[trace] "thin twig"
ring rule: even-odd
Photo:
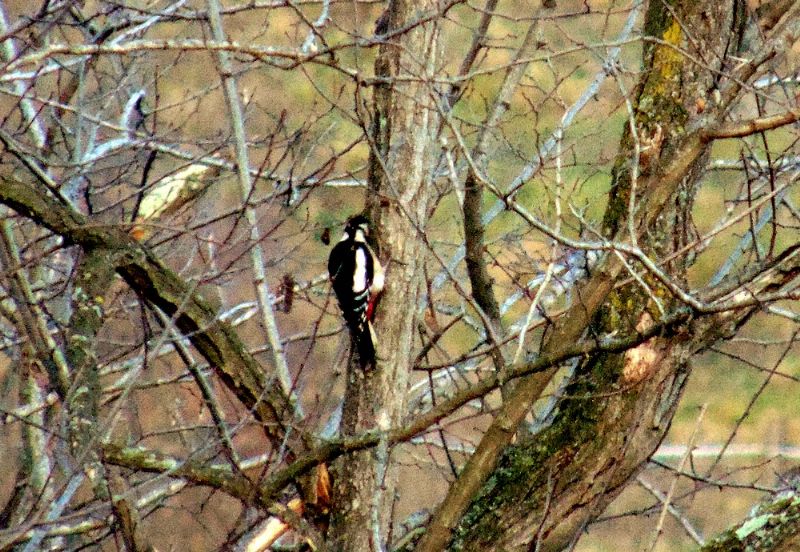
[[[679,477],[677,474],[672,480],[670,487],[663,501],[663,506],[657,523],[653,540],[649,549],[650,551],[654,550],[659,538],[663,531],[663,525],[671,502],[675,491]],[[683,469],[692,452],[692,447],[698,435],[704,417],[707,410],[708,404],[706,403],[702,405],[698,415],[693,432],[687,444],[686,452],[682,458],[677,469],[680,473]]]
[[[682,512],[679,511],[675,505],[669,502],[666,495],[657,488],[651,484],[641,475],[635,479],[640,485],[654,496],[662,505],[666,506],[669,512],[683,527],[686,532],[697,544],[701,546],[705,544],[705,540],[699,532],[691,523]]]
[[[234,134],[240,193],[245,204],[244,209],[245,218],[249,226],[251,243],[250,256],[263,323],[272,351],[276,374],[284,393],[289,399],[294,411],[295,420],[303,418],[303,412],[294,391],[292,381],[272,306],[272,296],[267,281],[264,252],[261,246],[261,238],[255,211],[248,203],[253,191],[253,184],[249,172],[249,160],[243,114],[237,85],[234,79],[231,65],[226,52],[221,50],[217,54],[232,126]],[[225,38],[220,13],[221,8],[218,0],[207,0],[209,20],[215,39],[222,42]]]

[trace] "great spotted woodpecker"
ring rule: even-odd
[[[374,317],[375,306],[384,285],[384,272],[379,260],[366,240],[369,233],[369,222],[366,217],[360,215],[350,218],[345,226],[343,238],[332,248],[328,262],[328,269],[333,289],[357,350],[362,368],[375,363],[375,335],[371,323]]]

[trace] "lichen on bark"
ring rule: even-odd
[[[703,331],[694,332],[689,325],[669,334],[653,338],[628,353],[592,355],[579,363],[575,377],[559,404],[554,423],[529,441],[509,446],[456,528],[449,550],[526,550],[535,545],[538,550],[559,550],[579,535],[582,527],[602,511],[653,452],[665,434],[689,372],[688,358],[703,344]],[[656,216],[648,212],[645,183],[659,184],[656,176],[679,155],[692,120],[701,114],[692,108],[699,97],[712,87],[723,64],[732,27],[730,6],[682,1],[650,3],[644,27],[646,36],[642,60],[644,71],[633,96],[633,120],[624,126],[602,229],[608,239],[623,242],[631,240],[630,227],[637,229],[636,242],[651,258],[664,258],[684,247],[693,237],[691,211],[695,188],[704,171],[705,151],[687,165],[678,186]],[[611,291],[592,317],[585,335],[631,335],[681,304],[668,289],[652,277],[645,276],[646,287],[632,281]],[[667,267],[674,282],[682,283],[691,257],[676,256]],[[704,59],[708,51],[721,53],[706,67],[698,67],[694,58]],[[616,280],[630,279],[630,272],[622,270]],[[652,221],[642,231],[641,220]]]
[[[700,548],[701,552],[756,552],[762,551],[780,552],[797,550],[800,545],[800,496],[796,495],[798,490],[794,489],[787,493],[783,493],[762,504],[751,513],[742,523],[729,529],[715,539],[707,543]]]

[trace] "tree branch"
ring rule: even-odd
[[[252,270],[255,277],[255,287],[266,337],[272,351],[274,367],[284,395],[289,398],[293,408],[295,421],[302,419],[303,412],[292,388],[292,378],[288,368],[285,354],[278,330],[271,299],[272,295],[269,288],[265,270],[265,259],[256,214],[249,202],[254,190],[249,171],[249,159],[243,113],[237,84],[233,76],[233,69],[226,51],[218,51],[217,56],[226,100],[231,118],[231,126],[234,135],[239,189],[244,206],[245,219],[249,227],[250,238],[252,245],[249,249]],[[225,35],[220,14],[219,0],[207,0],[209,19],[213,35],[217,41],[225,41]]]
[[[763,503],[740,524],[731,528],[715,539],[707,543],[698,550],[702,552],[730,552],[734,551],[773,552],[791,552],[800,549],[800,498],[795,487],[785,492],[777,494],[769,501]]]
[[[765,117],[742,121],[718,125],[702,134],[702,140],[707,141],[729,138],[739,138],[774,129],[796,122],[800,117],[800,109],[793,109],[783,113]]]
[[[149,250],[119,228],[96,224],[76,211],[60,204],[44,193],[11,177],[3,176],[0,180],[0,201],[24,216],[32,219],[64,238],[66,243],[78,245],[85,248],[97,247],[110,252],[107,261],[132,288],[149,302],[175,319],[176,326],[184,333],[231,390],[264,424],[264,429],[279,447],[286,435],[285,425],[291,416],[292,409],[289,399],[274,386],[268,386],[262,367],[251,356],[230,326],[217,318],[215,310],[198,292],[175,275]]]

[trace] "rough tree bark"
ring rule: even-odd
[[[438,97],[433,81],[439,58],[438,20],[422,24],[410,31],[394,38],[390,34],[425,13],[435,13],[438,3],[428,0],[392,0],[375,28],[379,34],[389,33],[389,38],[381,46],[375,63],[376,75],[380,80],[374,89],[372,112],[367,208],[376,230],[377,250],[387,272],[387,282],[375,320],[378,359],[376,368],[365,373],[353,357],[349,362],[341,430],[343,435],[355,435],[376,427],[385,430],[402,425],[406,411],[406,395],[413,358],[412,340],[416,330],[417,305],[422,287],[422,266],[425,249],[424,234],[430,207],[432,169],[437,151],[435,136],[439,128]],[[334,505],[329,536],[333,549],[358,552],[380,549],[390,534],[396,477],[389,465],[389,442],[382,441],[373,449],[344,457],[335,465]]]
[[[743,522],[729,529],[715,539],[701,547],[701,552],[790,552],[800,549],[800,498],[795,487],[777,494],[754,509]]]
[[[605,509],[654,452],[667,431],[688,374],[692,355],[735,331],[754,311],[755,307],[716,315],[702,316],[623,354],[594,354],[581,361],[554,423],[530,441],[508,445],[525,413],[557,368],[524,379],[505,404],[433,519],[417,550],[431,552],[445,546],[452,550],[561,550],[579,537],[584,527]],[[692,238],[691,208],[696,184],[702,175],[711,140],[741,88],[757,61],[734,68],[733,56],[743,55],[745,25],[754,22],[744,17],[744,2],[706,3],[655,0],[648,5],[644,33],[651,38],[643,50],[644,71],[633,106],[634,130],[625,128],[619,160],[615,168],[604,225],[607,239],[637,245],[652,258],[669,258],[669,283],[650,276],[636,283],[618,255],[610,251],[580,288],[579,299],[553,327],[542,350],[549,353],[585,335],[634,335],[684,304],[674,290],[682,286],[691,259],[682,252]],[[797,255],[791,249],[761,281],[761,289],[789,284],[797,275]],[[780,38],[758,53],[756,60],[768,59],[780,46]]]

